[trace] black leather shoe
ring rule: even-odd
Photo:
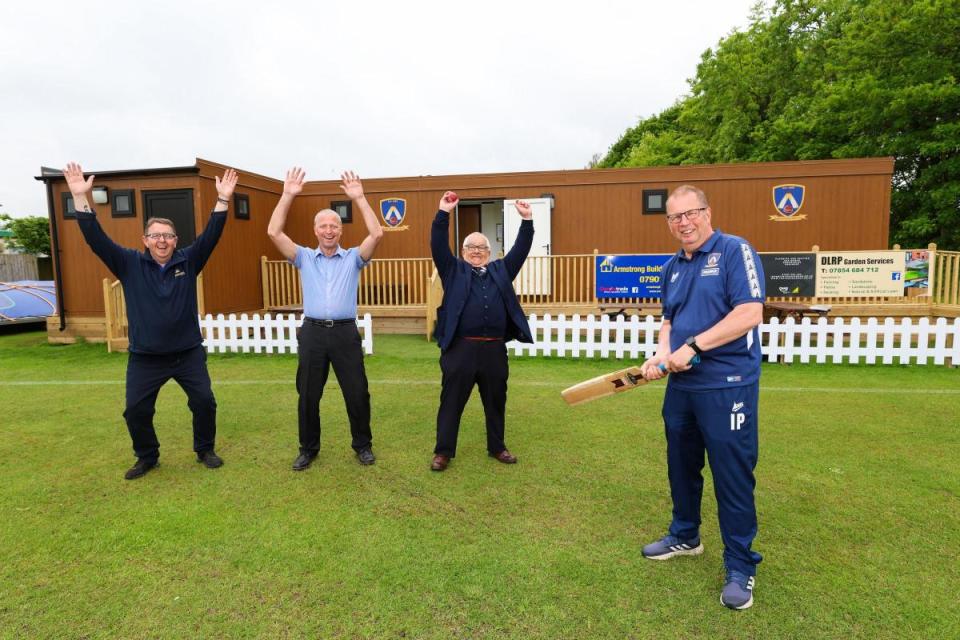
[[[316,457],[316,454],[306,454],[302,453],[294,460],[292,467],[293,471],[301,471],[307,469],[312,463]]]
[[[125,473],[125,480],[131,480],[136,479],[141,477],[158,465],[158,461],[151,461],[142,459],[138,459],[136,463]]]
[[[212,450],[197,453],[197,460],[205,465],[207,468],[214,469],[221,467],[224,463],[222,459]]]
[[[371,448],[367,447],[358,451],[357,456],[361,465],[370,465],[374,464],[376,459],[373,453]]]

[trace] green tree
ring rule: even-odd
[[[34,216],[18,218],[13,218],[7,214],[0,214],[0,226],[10,230],[16,235],[7,242],[14,248],[23,249],[26,253],[50,255],[51,248],[49,226],[49,221],[47,217]]]
[[[598,166],[638,166],[695,163],[842,158],[890,155],[895,158],[891,212],[891,242],[917,247],[934,240],[943,249],[960,249],[960,65],[960,0],[778,0],[769,6],[757,4],[747,29],[729,35],[703,54],[695,77],[690,80],[691,93],[660,114],[644,120],[627,131]]]

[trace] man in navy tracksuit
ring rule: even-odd
[[[488,455],[505,464],[517,463],[517,459],[507,448],[504,440],[508,369],[506,342],[516,339],[522,342],[533,342],[531,332],[512,285],[526,259],[532,244],[533,234],[532,209],[528,203],[518,200],[515,205],[522,219],[515,244],[504,258],[490,262],[490,241],[482,233],[472,233],[463,240],[462,259],[457,259],[450,250],[448,237],[449,215],[460,200],[455,193],[448,191],[441,198],[431,232],[431,248],[433,260],[443,283],[444,295],[438,314],[435,333],[441,352],[440,363],[442,374],[440,406],[437,417],[437,439],[431,466],[432,471],[444,471],[455,454],[461,416],[474,386],[478,386],[485,413]]]
[[[758,402],[761,353],[757,326],[762,322],[764,280],[759,256],[744,239],[714,231],[711,225],[712,212],[704,192],[686,184],[674,190],[667,201],[667,223],[682,247],[665,265],[661,276],[663,319],[656,356],[643,364],[643,376],[652,380],[670,374],[663,406],[667,451],[668,471],[674,514],[667,536],[643,548],[645,558],[663,560],[680,555],[696,555],[704,552],[699,533],[705,450],[709,458],[716,494],[726,576],[720,603],[737,610],[752,606],[756,566],[763,557],[750,548],[757,531],[753,475],[758,453]]]
[[[64,171],[74,202],[80,229],[88,245],[122,283],[126,304],[129,332],[125,417],[137,461],[124,477],[129,480],[141,477],[158,464],[159,445],[153,423],[155,404],[160,388],[173,377],[187,394],[189,407],[193,415],[194,450],[199,461],[209,468],[218,468],[224,463],[214,450],[216,427],[216,403],[211,387],[199,325],[196,298],[196,280],[220,238],[226,222],[227,206],[237,183],[237,173],[229,168],[222,178],[216,177],[218,201],[205,230],[192,245],[178,251],[176,231],[172,222],[161,217],[147,220],[143,238],[146,251],[141,252],[114,244],[103,230],[87,200],[95,176],[85,179],[80,165],[71,162]]]

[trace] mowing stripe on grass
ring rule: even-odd
[[[846,394],[886,394],[927,395],[960,395],[960,389],[902,388],[853,388],[787,387],[765,386],[761,384],[760,392],[819,393]],[[43,386],[104,386],[125,384],[124,380],[55,380],[21,381],[0,381],[0,387]],[[295,383],[292,379],[254,380],[233,380],[213,381],[213,386],[286,385],[291,385]],[[369,383],[375,385],[415,385],[440,386],[439,379],[424,380],[370,379]],[[558,387],[566,383],[537,381],[515,381],[510,381],[510,386],[533,387]],[[330,380],[327,385],[338,386],[335,380]],[[574,384],[579,381],[574,381],[565,384]]]

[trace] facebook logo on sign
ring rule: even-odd
[[[893,272],[892,275],[892,280],[896,281],[901,280],[901,273],[899,272]]]

